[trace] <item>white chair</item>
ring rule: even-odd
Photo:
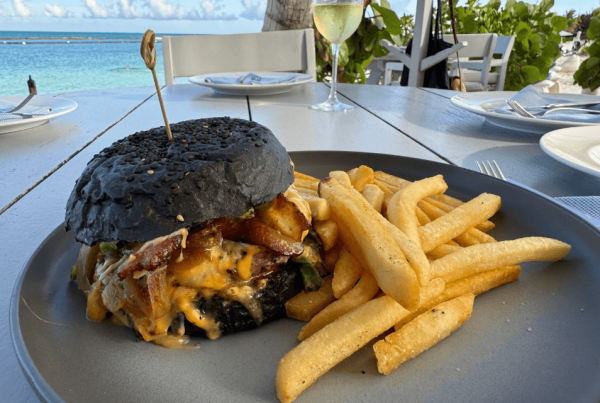
[[[163,37],[162,43],[166,84],[174,84],[175,77],[188,77],[200,74],[206,74],[224,72],[251,71],[298,71],[302,70],[316,78],[316,61],[313,29],[278,31],[252,34],[217,35],[203,35]]]
[[[509,59],[515,40],[515,35],[511,36],[500,36],[497,38],[493,53],[495,55],[500,55],[500,59],[491,59],[490,68],[499,68],[498,72],[490,72],[488,76],[488,86],[487,90],[503,91],[505,82]],[[483,60],[473,60],[469,61],[461,59],[461,68],[465,82],[474,82],[478,81],[478,72],[472,71],[475,70],[483,71]],[[453,63],[453,68],[457,67]]]
[[[460,42],[447,49],[441,51],[431,56],[427,56],[429,35],[431,32],[431,17],[433,0],[419,0],[416,5],[415,22],[413,34],[412,49],[411,55],[406,54],[405,50],[393,44],[387,40],[381,40],[381,44],[394,56],[403,64],[410,69],[410,73],[408,77],[408,86],[413,87],[423,87],[425,71],[429,68],[448,58],[450,54],[454,53],[468,44],[465,42]]]
[[[499,35],[495,34],[463,34],[457,35],[459,42],[468,42],[467,46],[458,51],[458,57],[460,61],[461,70],[464,68],[471,71],[462,71],[464,84],[468,92],[475,91],[488,91],[490,68],[493,59],[493,55],[498,36]],[[449,62],[451,65],[451,76],[458,76],[457,52],[449,56]],[[445,34],[443,39],[447,42],[454,43],[454,37],[450,34]],[[472,64],[470,59],[480,59],[474,60]]]

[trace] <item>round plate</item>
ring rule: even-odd
[[[8,133],[27,129],[35,127],[45,123],[50,119],[66,114],[76,109],[78,105],[75,101],[57,97],[36,96],[31,99],[27,105],[29,107],[47,107],[52,109],[50,113],[46,115],[29,118],[17,121],[5,122],[0,122],[0,134]],[[0,101],[4,101],[18,104],[23,101],[23,97],[0,97]]]
[[[497,226],[489,233],[500,240],[528,236],[547,236],[560,239],[573,245],[571,254],[563,261],[522,264],[521,279],[477,297],[471,318],[448,338],[385,377],[377,372],[371,343],[329,371],[300,395],[296,402],[388,402],[393,401],[428,402],[597,402],[600,398],[600,250],[600,232],[573,213],[545,198],[512,184],[455,166],[398,156],[341,152],[290,152],[298,171],[322,178],[333,170],[348,170],[362,164],[413,180],[442,173],[449,186],[448,194],[466,200],[487,191],[500,195],[503,201],[502,210],[493,219]],[[91,402],[124,401],[155,402],[277,402],[274,380],[279,359],[298,344],[296,337],[303,323],[285,318],[254,330],[226,336],[214,341],[202,339],[200,349],[191,351],[168,350],[149,343],[135,341],[131,330],[108,322],[88,322],[85,317],[85,299],[75,283],[69,283],[70,267],[75,263],[79,247],[72,234],[58,227],[40,246],[23,268],[11,298],[10,319],[13,343],[24,372],[43,401]]]
[[[256,85],[230,84],[217,84],[204,81],[211,77],[233,77],[237,78],[246,75],[251,72],[232,72],[230,73],[219,73],[200,75],[190,77],[189,81],[193,83],[211,88],[215,92],[227,95],[270,95],[284,93],[289,91],[296,86],[305,84],[315,81],[311,75],[298,73],[298,78],[296,82],[272,84]],[[281,76],[287,76],[291,73],[267,72],[253,72],[263,77],[274,78]]]
[[[563,121],[540,119],[535,119],[517,116],[494,113],[494,110],[503,106],[506,100],[512,98],[517,92],[490,92],[462,93],[451,98],[451,102],[460,108],[485,117],[488,122],[496,126],[538,135],[554,130],[571,127],[591,126],[589,124]],[[560,97],[574,102],[597,101],[599,97],[592,95],[570,94],[560,94]],[[556,94],[539,94],[542,96],[551,96],[556,97]]]
[[[543,151],[551,157],[564,164],[578,170],[595,176],[600,177],[600,130],[596,127],[586,127],[582,128],[571,128],[554,131],[546,134],[540,140],[540,145]]]

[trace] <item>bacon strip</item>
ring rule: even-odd
[[[257,218],[256,217],[245,221],[248,241],[252,244],[262,245],[284,256],[297,256],[302,254],[304,250],[304,246],[301,242],[297,242],[290,238],[282,234],[277,230],[272,228]]]
[[[171,258],[171,253],[175,250],[181,247],[183,237],[181,234],[177,234],[164,239],[158,243],[155,239],[148,247],[142,247],[141,252],[137,252],[131,255],[133,259],[130,258],[129,262],[118,274],[119,278],[123,280],[131,275],[136,271],[146,270],[149,271],[153,271]]]

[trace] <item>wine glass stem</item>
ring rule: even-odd
[[[337,83],[337,77],[338,57],[340,45],[338,44],[332,44],[333,55],[332,68],[332,81],[329,95],[328,100],[330,103],[334,104],[338,102],[336,89]]]

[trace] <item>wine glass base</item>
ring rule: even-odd
[[[345,104],[336,100],[335,102],[331,102],[328,100],[324,102],[319,104],[315,104],[311,106],[311,109],[315,110],[326,111],[330,112],[333,111],[342,111],[351,110],[355,108],[351,105]]]

